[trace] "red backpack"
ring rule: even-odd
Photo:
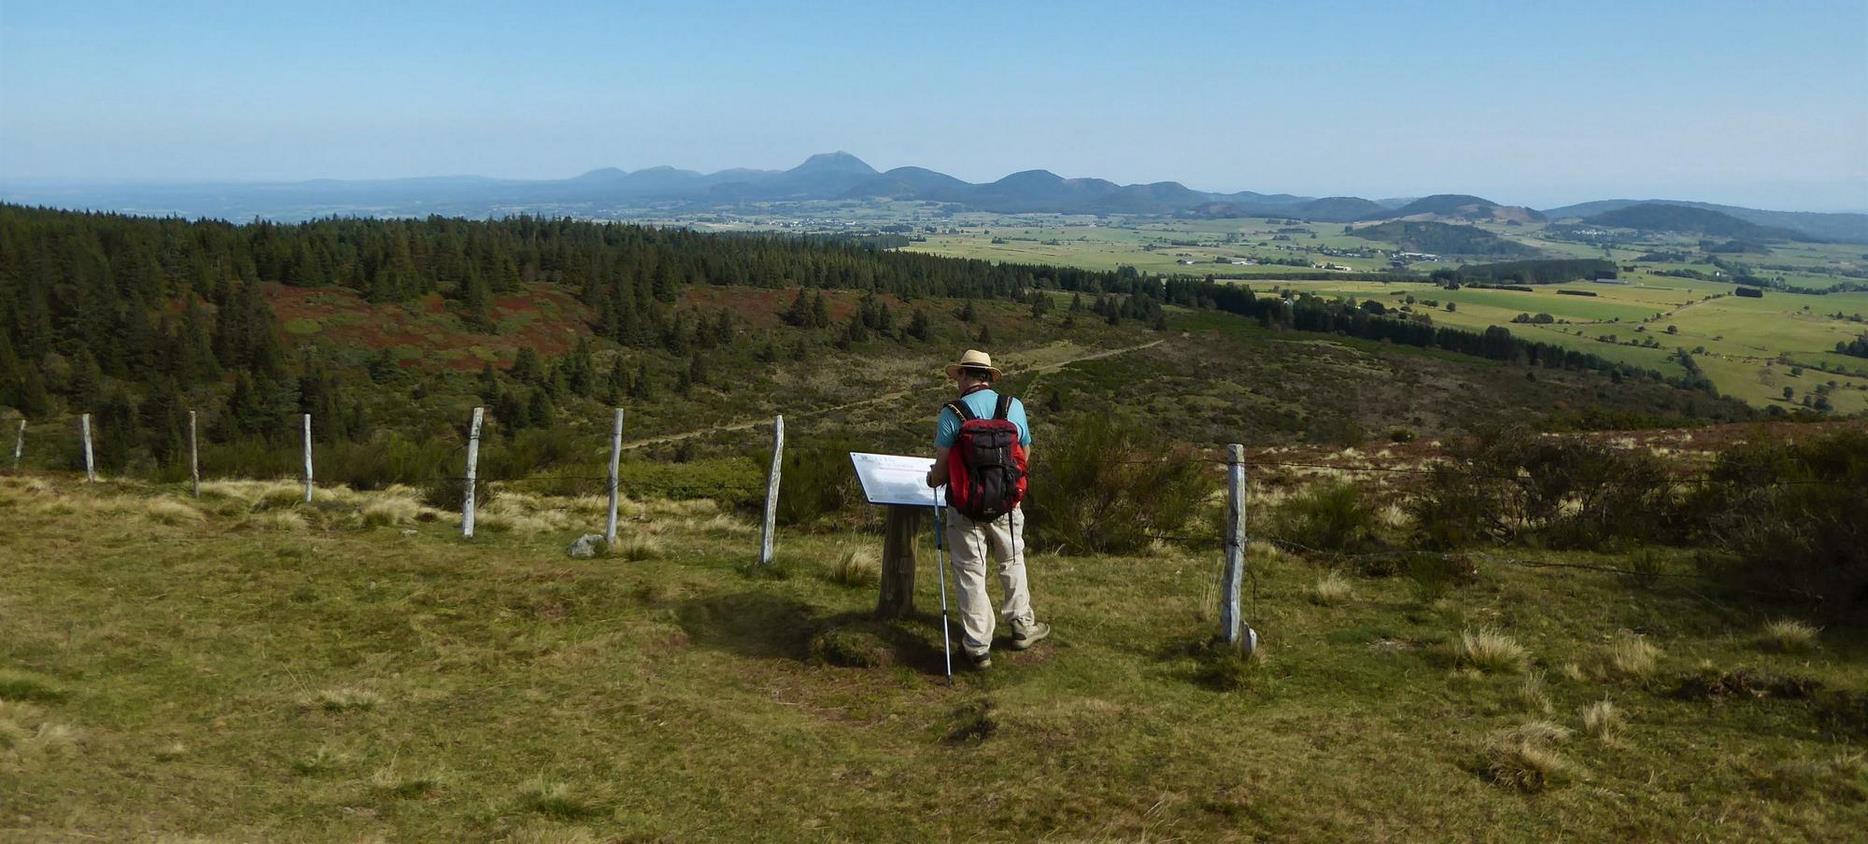
[[[962,423],[954,446],[949,453],[948,503],[968,518],[977,521],[991,521],[1011,511],[1022,501],[1027,489],[1027,460],[1018,425],[1006,419],[1013,397],[1000,394],[992,419],[977,418],[964,400],[950,401],[946,406],[954,411]]]

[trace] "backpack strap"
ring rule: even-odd
[[[1014,397],[1008,394],[1000,394],[997,398],[997,402],[993,418],[996,420],[1006,420]]]
[[[973,420],[977,418],[968,405],[962,400],[957,399],[946,403],[945,407],[954,411],[962,423]]]

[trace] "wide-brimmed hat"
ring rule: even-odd
[[[1001,370],[993,366],[989,353],[977,350],[969,349],[964,352],[959,361],[950,364],[945,367],[946,375],[950,378],[954,378],[961,369],[982,369],[991,373],[996,380],[1001,374]]]

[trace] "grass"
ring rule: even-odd
[[[1546,721],[1532,721],[1498,734],[1488,743],[1483,752],[1482,768],[1486,777],[1501,787],[1527,793],[1536,793],[1572,781],[1582,774],[1581,768],[1557,750],[1557,746],[1571,735],[1568,729]]]
[[[858,588],[873,586],[879,582],[881,574],[881,566],[872,551],[860,548],[847,548],[841,552],[829,571],[829,580],[840,585]]]
[[[1621,709],[1607,698],[1590,704],[1581,712],[1581,718],[1585,731],[1605,745],[1615,745],[1619,743],[1619,734],[1625,726],[1625,717]]]
[[[1610,675],[1623,678],[1646,679],[1654,675],[1662,652],[1644,636],[1624,631],[1619,633],[1608,647],[1602,661],[1603,668]]]
[[[1320,576],[1311,589],[1311,600],[1321,606],[1338,606],[1345,603],[1354,597],[1354,586],[1350,580],[1337,572],[1331,571]]]
[[[1462,667],[1485,673],[1515,673],[1527,670],[1531,661],[1530,652],[1509,636],[1492,629],[1463,630],[1455,647],[1456,662]]]
[[[1805,653],[1815,649],[1820,631],[1809,624],[1793,619],[1778,619],[1767,622],[1759,632],[1758,642],[1763,649],[1783,653]]]
[[[1498,837],[1616,839],[1722,838],[1738,828],[1760,838],[1847,839],[1868,822],[1868,803],[1854,798],[1856,739],[1825,726],[1812,701],[1776,695],[1676,696],[1670,686],[1612,680],[1614,706],[1629,724],[1609,747],[1581,713],[1604,698],[1603,681],[1525,665],[1595,665],[1605,652],[1600,630],[1637,630],[1678,664],[1755,665],[1757,627],[1670,581],[1634,591],[1622,579],[1573,569],[1484,568],[1478,583],[1421,603],[1404,577],[1355,579],[1355,599],[1329,607],[1310,600],[1319,572],[1295,558],[1253,555],[1256,584],[1245,610],[1272,657],[1246,661],[1203,646],[1215,626],[1199,609],[1216,560],[1212,549],[1165,546],[1144,558],[1031,556],[1035,606],[1060,633],[1029,652],[995,651],[995,668],[944,684],[933,567],[921,570],[914,617],[872,622],[874,595],[822,576],[846,550],[875,553],[880,534],[780,532],[780,550],[811,576],[766,579],[742,574],[758,535],[707,527],[716,514],[642,502],[629,527],[660,542],[663,555],[633,564],[567,560],[564,545],[588,528],[588,504],[540,496],[526,512],[567,512],[563,528],[462,539],[453,523],[418,520],[398,531],[365,526],[362,512],[387,493],[331,494],[329,503],[253,513],[249,498],[203,495],[201,522],[162,524],[147,506],[174,491],[125,482],[89,486],[50,477],[42,488],[0,483],[0,558],[8,577],[0,602],[0,838],[563,841],[757,839],[945,839],[1184,840]],[[1836,624],[1796,667],[1828,692],[1868,690],[1868,650],[1858,629]],[[1500,670],[1449,677],[1436,646],[1466,631],[1478,646]],[[828,630],[872,667],[850,667],[811,655]],[[64,511],[112,514],[75,539]],[[300,530],[259,530],[254,519],[297,515]]]

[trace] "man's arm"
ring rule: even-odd
[[[935,461],[927,473],[926,482],[930,488],[936,488],[948,483],[949,469],[948,465],[950,448],[936,448]]]

